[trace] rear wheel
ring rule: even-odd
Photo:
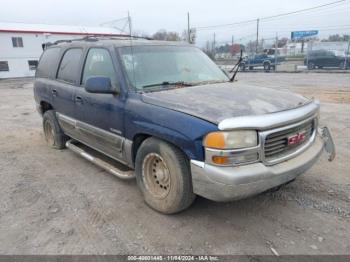
[[[253,70],[255,68],[253,66],[249,66],[249,70]]]
[[[239,66],[240,70],[242,71],[246,71],[246,67],[245,63],[241,63]]]
[[[345,61],[342,61],[339,66],[341,70],[342,69],[346,69],[345,66]]]
[[[312,62],[308,62],[308,69],[311,70],[315,69],[315,64]]]
[[[195,194],[193,193],[191,175],[188,161],[186,157],[179,149],[168,143],[155,138],[148,138],[143,142],[138,151],[136,156],[135,165],[137,183],[147,204],[154,209],[165,214],[172,214],[183,210],[191,205],[195,198]]]
[[[263,64],[264,69],[266,72],[270,71],[271,67],[270,63],[266,62]]]
[[[65,135],[60,127],[53,110],[49,110],[44,113],[43,118],[43,129],[46,142],[50,147],[57,149],[61,149],[65,148],[65,144],[68,139],[69,138]]]

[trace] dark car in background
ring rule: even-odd
[[[341,56],[342,55],[337,55],[335,52],[326,50],[316,50],[308,52],[308,53],[304,60],[304,65],[306,65],[310,71],[311,70],[317,68],[321,69],[325,67],[333,67],[337,68],[346,69],[350,68],[349,63],[348,61],[346,64],[346,59],[345,55]]]

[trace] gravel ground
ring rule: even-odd
[[[275,192],[269,192],[244,200],[228,203],[216,203],[199,197],[190,209],[177,215],[167,216],[157,213],[145,205],[134,181],[122,181],[96,167],[68,150],[52,150],[45,145],[41,124],[41,119],[35,110],[32,87],[32,79],[0,80],[0,87],[0,250],[1,254],[202,254],[271,254],[275,251],[279,254],[350,254],[350,98],[350,74],[306,74],[242,73],[237,76],[238,83],[243,82],[280,89],[289,89],[322,100],[322,121],[330,126],[337,148],[337,159],[330,164],[324,155],[314,167],[294,182]]]

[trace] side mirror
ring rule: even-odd
[[[110,78],[101,76],[96,76],[98,77],[92,77],[88,78],[85,84],[85,90],[90,93],[110,94],[117,94],[118,92],[118,90],[112,86]]]

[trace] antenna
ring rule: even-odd
[[[129,29],[130,43],[131,53],[132,63],[133,75],[134,85],[136,89],[136,78],[135,74],[134,59],[133,43],[132,41],[133,37],[132,36],[132,23],[129,11],[128,12],[128,21]]]

